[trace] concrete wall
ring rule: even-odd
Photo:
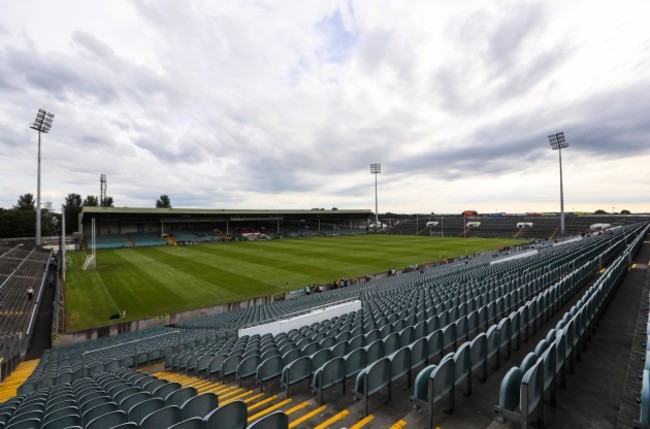
[[[205,316],[233,311],[244,308],[260,305],[271,302],[273,298],[268,296],[252,299],[229,303],[177,313],[163,315],[153,318],[129,321],[107,326],[68,333],[58,335],[57,338],[53,338],[52,347],[55,348],[75,344],[94,339],[126,333],[156,327],[169,325]]]

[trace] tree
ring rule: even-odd
[[[83,202],[83,206],[88,207],[98,207],[99,205],[99,201],[97,196],[91,195],[87,195]]]
[[[156,208],[172,208],[171,202],[169,197],[166,193],[160,196],[160,197],[156,202]]]
[[[620,214],[625,215],[629,215],[632,213],[628,210],[624,209],[625,210],[621,210]]]
[[[606,211],[602,209],[599,209],[595,211],[594,214],[607,214],[607,212]]]
[[[113,198],[110,196],[106,196],[108,197],[105,197],[104,201],[101,202],[101,206],[104,207],[113,207]]]
[[[81,211],[82,207],[82,200],[80,195],[75,193],[71,193],[66,196],[64,206],[64,210],[66,222],[65,226],[66,234],[70,234],[77,231],[78,225],[78,216]]]
[[[35,237],[35,226],[36,214],[35,210],[27,210],[12,209],[0,211],[0,237],[6,238],[25,237]]]
[[[13,206],[14,209],[19,210],[30,210],[35,211],[35,203],[34,199],[33,194],[27,193],[26,194],[20,195],[17,201],[17,204]]]

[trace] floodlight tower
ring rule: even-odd
[[[37,190],[36,213],[36,235],[35,242],[36,246],[41,246],[42,242],[41,235],[41,205],[40,201],[41,195],[41,133],[47,133],[51,130],[54,114],[48,112],[41,108],[39,109],[35,120],[30,126],[30,128],[36,130],[38,133],[38,157],[37,180]]]
[[[99,205],[102,207],[106,206],[105,205],[106,198],[107,182],[107,178],[105,174],[101,174],[100,177],[100,198]]]
[[[379,163],[371,163],[370,166],[370,172],[375,175],[375,232],[377,232],[378,224],[378,208],[377,185],[377,175],[381,173],[381,164]]]
[[[560,190],[561,212],[561,222],[560,229],[562,236],[565,232],[565,224],[564,207],[563,186],[562,161],[561,150],[569,146],[568,142],[566,142],[565,137],[563,132],[557,132],[559,133],[552,134],[548,136],[549,142],[551,146],[552,150],[558,150],[559,156],[560,180]]]

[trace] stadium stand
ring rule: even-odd
[[[390,228],[385,232],[393,234],[458,237],[458,236],[491,238],[502,237],[507,237],[529,239],[557,239],[560,229],[560,219],[556,216],[536,216],[512,215],[493,217],[488,215],[465,218],[461,216],[446,216],[424,216],[417,219],[409,219]],[[566,215],[565,220],[565,236],[573,236],[592,233],[590,226],[597,223],[605,223],[615,226],[622,226],[647,221],[647,217],[642,216],[610,215]],[[470,228],[465,228],[466,222],[479,221],[481,226]],[[526,228],[517,228],[518,223],[529,223],[533,225]],[[427,226],[430,219],[433,223]]]
[[[165,239],[161,237],[159,233],[127,233],[127,238],[132,242],[135,247],[158,246],[165,246],[169,243]]]
[[[96,249],[101,249],[120,248],[131,247],[130,242],[125,235],[97,235],[95,241]]]
[[[33,329],[33,325],[45,284],[48,271],[48,265],[50,258],[50,252],[27,248],[23,246],[16,246],[0,254],[0,340],[0,381],[6,377],[16,366],[19,362],[20,357],[25,355]]]
[[[454,401],[459,389],[468,398],[482,390],[473,383],[477,371],[480,383],[491,377],[512,357],[513,349],[526,354],[520,365],[511,369],[503,378],[497,411],[501,417],[526,424],[531,418],[542,423],[544,402],[554,404],[556,387],[561,386],[588,344],[596,326],[647,234],[648,223],[636,223],[554,246],[542,246],[532,255],[495,264],[491,256],[475,258],[468,264],[448,264],[422,272],[415,271],[329,291],[203,318],[169,327],[151,329],[92,341],[47,352],[32,375],[19,389],[19,395],[0,405],[0,421],[7,427],[29,419],[35,426],[54,427],[54,423],[87,427],[108,427],[129,422],[136,427],[218,427],[220,418],[241,421],[239,427],[286,427],[300,424],[300,417],[289,423],[290,412],[276,412],[291,401],[291,392],[315,392],[320,404],[336,398],[329,390],[340,386],[343,393],[352,379],[352,395],[362,400],[363,414],[371,418],[373,398],[379,394],[390,402],[400,383],[412,390],[412,403],[426,410],[426,427],[434,427],[438,404],[445,400],[449,412],[461,406]],[[251,406],[228,400],[228,393],[198,399],[202,390],[167,378],[191,376],[210,384],[210,379],[235,380],[238,386],[252,383],[277,391],[278,383],[287,399],[251,414]],[[238,329],[283,318],[351,299],[361,300],[363,309],[279,334],[237,336]],[[164,359],[166,377],[156,377],[129,369]],[[54,404],[65,401],[68,412],[55,413]]]

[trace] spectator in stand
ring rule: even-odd
[[[34,293],[34,291],[32,287],[30,285],[27,290],[27,295],[28,301],[32,301]]]

